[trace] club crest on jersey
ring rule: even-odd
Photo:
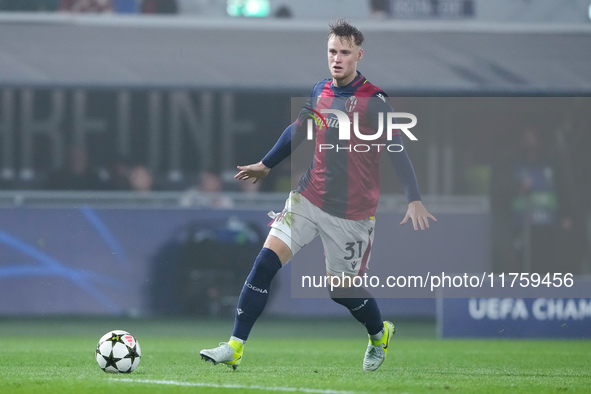
[[[357,98],[354,96],[352,96],[348,98],[345,104],[345,108],[347,112],[352,112],[355,108],[357,104]]]

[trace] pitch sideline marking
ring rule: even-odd
[[[121,378],[112,380],[116,381],[138,383],[147,383],[163,385],[170,385],[181,386],[198,387],[221,388],[249,389],[256,390],[278,391],[287,392],[301,392],[323,394],[344,394],[355,393],[351,391],[328,390],[290,387],[274,387],[254,386],[234,384],[220,384],[210,383],[188,382],[165,380],[134,379],[129,378]]]

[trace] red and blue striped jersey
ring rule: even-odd
[[[308,104],[299,115],[298,120],[304,128],[311,108],[318,114],[323,109],[338,109],[350,118],[351,140],[339,140],[339,125],[336,116],[329,114],[325,115],[326,126],[322,123],[315,126],[316,131],[315,154],[310,167],[300,180],[298,191],[312,203],[331,215],[352,220],[361,220],[375,215],[380,189],[379,165],[382,149],[365,150],[372,143],[385,143],[385,132],[379,140],[369,142],[359,139],[353,131],[353,113],[358,113],[358,127],[361,134],[375,134],[375,122],[371,120],[377,117],[377,109],[370,105],[372,97],[379,101],[378,94],[385,98],[385,93],[369,82],[359,73],[351,83],[343,87],[334,86],[331,78],[324,80],[314,86]],[[384,105],[380,110],[384,113],[392,110],[384,101]]]
[[[322,210],[334,216],[352,220],[361,220],[374,216],[379,199],[380,189],[379,162],[382,152],[387,150],[382,146],[392,143],[403,145],[399,130],[394,130],[394,139],[388,142],[384,131],[378,140],[363,140],[353,130],[356,112],[359,135],[375,135],[378,126],[379,116],[393,111],[384,92],[359,73],[349,85],[342,87],[334,86],[331,79],[322,80],[314,86],[306,105],[300,112],[296,121],[286,129],[273,149],[262,160],[265,165],[271,168],[287,156],[307,135],[308,119],[314,119],[315,145],[314,157],[308,169],[300,179],[297,191]],[[405,150],[395,153],[388,153],[409,201],[421,200],[414,171]],[[339,140],[339,122],[334,114],[321,113],[323,109],[336,109],[346,114],[349,118],[351,131],[349,140]],[[385,130],[385,118],[382,125]],[[381,144],[382,148],[375,146]]]

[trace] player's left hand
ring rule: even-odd
[[[438,221],[434,216],[430,214],[424,206],[421,201],[414,201],[409,204],[405,217],[399,225],[404,225],[410,218],[413,225],[414,230],[418,230],[419,226],[422,231],[429,227],[429,219],[432,219],[434,221]]]

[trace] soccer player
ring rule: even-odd
[[[330,25],[328,40],[328,65],[332,77],[321,81],[314,86],[307,103],[294,123],[287,127],[275,145],[259,163],[238,167],[237,179],[258,181],[266,176],[272,168],[291,154],[292,150],[307,134],[308,119],[316,119],[316,148],[312,163],[299,182],[299,187],[291,193],[281,214],[275,216],[268,236],[242,289],[236,311],[234,329],[229,341],[220,343],[219,347],[200,351],[202,359],[216,364],[223,363],[235,369],[241,363],[244,345],[254,324],[266,305],[271,281],[282,266],[305,245],[319,234],[324,247],[327,276],[348,276],[363,275],[368,263],[374,235],[375,213],[379,196],[379,157],[382,152],[388,152],[409,203],[406,214],[400,225],[411,220],[415,230],[429,228],[429,219],[436,220],[423,206],[413,167],[404,149],[386,150],[383,146],[387,143],[402,147],[400,132],[395,132],[390,141],[382,140],[382,150],[375,143],[370,151],[365,151],[372,141],[360,139],[357,133],[374,136],[380,125],[379,115],[392,111],[384,92],[370,83],[357,69],[357,62],[363,58],[363,34],[355,27],[341,19]],[[376,301],[364,287],[343,286],[329,290],[331,298],[348,309],[355,319],[364,325],[370,339],[363,362],[363,370],[370,371],[378,369],[386,357],[389,342],[396,329],[390,321],[383,321]],[[348,112],[351,120],[355,120],[353,113],[356,108],[362,113],[357,115],[357,126],[349,141],[339,141],[339,117],[320,117],[322,110],[331,109]],[[327,149],[339,145],[346,148],[349,142],[348,149]],[[350,147],[360,142],[358,151]]]

